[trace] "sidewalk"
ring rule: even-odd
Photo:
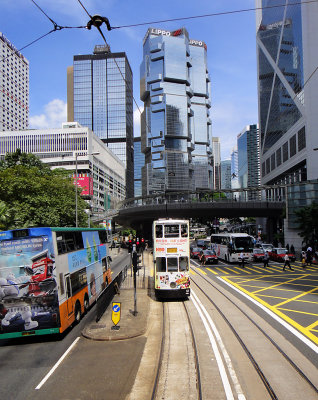
[[[139,272],[136,277],[136,305],[137,314],[134,316],[134,290],[133,277],[129,269],[128,275],[120,287],[120,293],[115,295],[111,303],[116,302],[121,303],[121,317],[116,330],[112,321],[112,306],[110,305],[97,323],[93,322],[87,326],[82,332],[83,336],[89,339],[103,341],[122,340],[137,337],[146,333],[148,320],[150,299],[148,292],[149,262],[149,254],[144,252],[144,266]],[[109,253],[113,259],[117,257],[117,249]]]

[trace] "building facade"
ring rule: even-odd
[[[0,159],[3,159],[7,153],[15,152],[18,149],[26,153],[31,153],[39,157],[43,163],[49,165],[51,169],[62,168],[69,170],[81,191],[82,196],[89,202],[92,209],[93,214],[99,214],[103,215],[109,206],[108,201],[109,196],[111,200],[111,207],[115,209],[119,202],[125,199],[125,166],[117,156],[112,153],[98,137],[87,127],[82,127],[77,123],[65,123],[61,129],[32,130],[3,132],[0,136]],[[77,168],[77,180],[75,172]]]
[[[75,55],[73,59],[73,68],[68,68],[67,74],[68,80],[68,121],[76,120],[83,126],[89,127],[126,166],[126,197],[133,197],[134,186],[133,152],[133,78],[132,71],[125,53],[111,53],[108,46],[95,46],[94,53],[89,55]]]
[[[230,160],[225,160],[221,161],[221,189],[231,189],[231,160],[229,159]]]
[[[239,188],[245,188],[256,187],[260,185],[260,173],[259,150],[259,133],[258,126],[255,124],[246,126],[242,131],[237,137],[238,161],[238,174]]]
[[[145,163],[145,157],[143,153],[141,151],[141,137],[135,137],[134,140],[134,197],[137,197],[142,196],[142,168],[144,167]]]
[[[317,71],[318,59],[317,43],[318,31],[318,2],[308,3],[301,0],[300,4],[292,5],[287,2],[281,7],[259,9],[256,16],[258,71],[258,87],[259,109],[261,176],[262,184],[270,184],[287,185],[288,195],[288,201],[285,237],[289,235],[288,243],[300,241],[300,237],[296,234],[295,209],[309,204],[314,200],[318,200],[318,190],[312,190],[311,182],[307,188],[304,182],[316,180],[318,176],[318,137],[317,133],[318,119],[318,75]],[[282,3],[278,0],[255,0],[258,8],[278,5]]]
[[[212,152],[213,156],[214,176],[214,189],[216,190],[220,190],[221,186],[221,151],[220,138],[218,137],[213,137],[212,140]]]
[[[29,62],[0,31],[0,131],[17,130],[22,130],[27,129],[29,122]]]
[[[237,149],[233,149],[233,150],[231,154],[231,189],[235,189],[239,188],[238,171],[238,153]]]
[[[204,42],[190,39],[187,31],[183,28],[172,32],[154,28],[149,28],[143,42],[143,61],[140,68],[140,97],[144,104],[144,109],[141,119],[141,145],[142,151],[145,155],[145,165],[142,172],[143,195],[171,191],[193,190],[197,188],[213,189],[213,173],[211,147],[211,121],[209,117],[210,101],[210,79],[208,74],[206,58],[206,46]]]

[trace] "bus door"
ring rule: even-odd
[[[72,291],[70,277],[70,276],[68,273],[66,276],[65,274],[65,279],[66,295],[67,313],[69,318],[72,316],[73,312],[73,308]]]

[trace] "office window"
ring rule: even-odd
[[[300,151],[306,147],[306,143],[305,126],[298,131],[298,151]]]
[[[287,161],[289,157],[288,156],[288,142],[284,143],[284,144],[282,148],[283,150],[283,162],[286,162]]]
[[[289,141],[290,151],[290,157],[294,156],[296,153],[296,134],[292,136]]]

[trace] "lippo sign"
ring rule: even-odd
[[[93,178],[89,177],[78,177],[77,180],[77,186],[82,189],[81,194],[83,196],[92,195],[93,193]],[[76,183],[76,177],[72,177],[74,178],[74,186]]]
[[[149,35],[166,36],[171,36],[175,37],[179,36],[183,34],[187,36],[188,38],[188,34],[187,31],[183,28],[173,31],[164,30],[155,28],[149,28],[144,38],[143,42],[144,44]],[[205,42],[196,40],[190,39],[189,42],[190,45],[207,48]]]

